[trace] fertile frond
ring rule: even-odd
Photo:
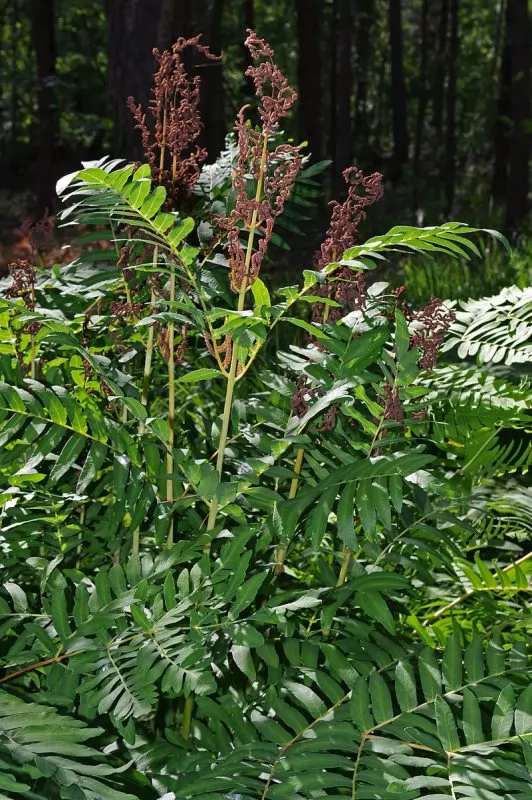
[[[321,195],[321,187],[316,177],[326,169],[330,162],[323,161],[309,165],[311,154],[301,155],[302,170],[297,176],[282,216],[278,220],[278,226],[293,234],[303,236],[302,223],[309,220],[308,212],[312,212],[316,202],[315,198]],[[219,213],[227,201],[231,186],[233,171],[237,164],[239,153],[234,133],[229,133],[225,141],[225,148],[213,164],[204,164],[194,190],[195,194],[203,200],[215,213]],[[272,242],[283,249],[289,250],[290,246],[281,235],[273,233]],[[285,138],[283,131],[277,131],[270,139],[272,149]],[[197,233],[201,235],[204,229],[212,237],[212,230],[206,222]],[[280,162],[272,158],[272,166],[276,166]]]

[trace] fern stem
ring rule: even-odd
[[[149,392],[151,377],[153,352],[154,348],[154,326],[150,324],[148,332],[148,338],[146,347],[141,396],[141,403],[146,409],[148,405]],[[145,430],[145,424],[141,421],[139,424],[139,434],[142,435]],[[153,289],[152,291],[151,300],[153,305],[155,301],[155,295]]]
[[[216,462],[216,470],[221,480],[222,475],[225,453],[227,445],[230,421],[234,394],[234,388],[236,381],[236,375],[238,360],[236,355],[237,347],[233,343],[233,351],[229,375],[227,379],[226,391],[218,451]],[[216,519],[218,511],[218,502],[215,496],[210,503],[208,520],[207,525],[207,532],[213,530],[216,524]],[[207,544],[206,553],[210,549]]]
[[[294,499],[296,496],[305,452],[304,448],[299,448],[296,457],[294,468],[295,477],[292,479],[288,496],[288,499]],[[274,555],[274,563],[275,561],[274,572],[277,575],[282,574],[284,570],[284,566],[287,550],[287,546],[283,544],[276,547]]]
[[[360,744],[358,750],[353,769],[352,789],[351,796],[352,800],[355,800],[356,798],[357,781],[361,758],[366,743],[367,737],[367,732],[364,732],[362,735]]]
[[[30,339],[30,376],[32,380],[36,380],[36,345],[35,334],[31,332]],[[36,300],[35,291],[35,287],[34,282],[32,282],[31,293],[31,307],[33,311],[35,310]]]
[[[171,321],[168,325],[168,341],[169,359],[168,363],[169,399],[168,425],[169,429],[168,440],[167,467],[167,502],[173,502],[174,498],[173,492],[174,486],[173,474],[174,468],[174,459],[173,452],[175,432],[175,356],[174,352],[175,344],[175,322]],[[175,302],[176,279],[174,262],[170,266],[170,303]],[[168,549],[173,545],[174,537],[174,517],[173,512],[170,517],[170,522],[167,540]],[[177,170],[177,157],[174,153],[172,164],[172,181],[175,182]],[[166,133],[167,117],[167,110],[165,106],[163,129]],[[161,172],[164,165],[164,150],[162,150],[161,159]],[[191,696],[191,703],[194,701]]]
[[[133,533],[132,538],[132,542],[131,551],[132,555],[138,555],[140,550],[140,529],[136,528]]]
[[[299,477],[301,473],[302,466],[305,452],[304,448],[299,448],[296,457],[294,469],[294,472],[296,476],[292,479],[289,492],[288,499],[294,499],[297,493],[299,482]]]
[[[148,338],[145,351],[143,375],[141,393],[141,404],[147,409],[151,377],[154,345],[154,325],[148,326]],[[131,550],[133,555],[138,555],[140,548],[140,530],[138,527],[133,533]],[[158,247],[155,246],[153,254],[153,265],[155,269],[158,262]],[[144,421],[139,421],[138,432],[139,436],[143,435],[145,431],[145,425]],[[150,309],[155,305],[155,293],[152,286],[150,301]]]
[[[164,107],[162,129],[162,141],[160,149],[159,172],[159,183],[163,182],[162,181],[162,174],[164,167],[166,144],[167,120],[167,115],[166,94],[164,100]]]
[[[154,326],[153,324],[148,327],[148,338],[146,346],[142,386],[141,393],[141,403],[146,409],[148,405],[149,391],[151,378],[154,343]],[[152,265],[155,268],[158,262],[158,248],[156,245],[154,249]],[[154,307],[156,301],[155,292],[152,286],[150,300],[150,308]],[[145,430],[144,422],[139,422],[139,435],[143,434]]]
[[[36,348],[35,335],[31,333],[31,340],[30,349],[31,347],[30,354],[31,352],[30,359],[31,359],[30,366],[30,376],[32,380],[36,380]]]
[[[175,323],[171,320],[168,324],[168,349],[169,353],[168,362],[168,378],[169,382],[168,401],[169,406],[168,411],[168,439],[167,443],[168,449],[166,462],[167,468],[167,487],[166,496],[167,502],[172,503],[174,498],[173,493],[174,484],[173,480],[174,462],[173,449],[174,445],[175,425],[175,359],[174,355],[175,335]],[[171,271],[170,276],[170,303],[173,304],[175,300],[175,295],[176,281],[174,264],[172,263],[170,267]],[[170,522],[167,540],[167,547],[172,547],[174,538],[174,520],[172,514],[170,518]]]
[[[216,469],[221,481],[228,437],[235,386],[237,379],[238,357],[238,345],[234,342],[232,346],[232,351],[230,368],[226,386],[226,391],[218,451],[216,463]],[[245,263],[245,271],[239,293],[238,298],[237,310],[240,312],[244,310],[246,294],[248,289],[248,278],[258,217],[256,207],[253,211],[249,229]],[[255,203],[259,203],[261,197],[265,170],[268,139],[265,134],[263,141],[263,147],[255,198]],[[215,528],[219,505],[215,496],[210,503],[207,527],[208,533]],[[203,548],[206,553],[210,552],[210,542]]]
[[[341,567],[339,575],[336,586],[341,587],[345,582],[351,566],[352,554],[352,550],[346,546],[345,546],[343,550],[343,555]]]
[[[80,559],[82,551],[83,531],[83,527],[85,523],[86,507],[85,505],[82,505],[80,509],[79,520],[80,530],[80,534],[76,548],[76,569],[80,569]]]
[[[346,546],[344,546],[341,566],[338,578],[336,584],[336,588],[339,588],[343,586],[347,578],[351,566],[352,556],[352,550]],[[323,636],[326,641],[329,637],[331,632],[332,622],[327,629],[323,629]]]
[[[185,740],[189,740],[192,722],[194,702],[194,698],[192,694],[185,697],[181,730],[182,735]]]

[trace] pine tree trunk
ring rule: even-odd
[[[372,43],[371,38],[378,11],[374,0],[359,0],[357,6],[356,23],[355,50],[357,62],[356,77],[356,92],[354,122],[354,139],[356,143],[356,152],[361,154],[363,160],[371,151],[369,136],[376,121],[368,120],[368,97],[371,78],[372,58]]]
[[[337,142],[336,138],[337,120],[337,67],[338,63],[337,52],[337,0],[333,0],[330,9],[329,40],[329,53],[328,61],[329,105],[328,109],[329,115],[329,124],[327,153],[332,162],[331,181],[331,193],[334,193],[335,177],[336,152]]]
[[[389,32],[391,71],[391,97],[393,136],[393,152],[390,176],[395,181],[400,180],[403,166],[408,160],[408,140],[406,94],[403,54],[402,7],[402,0],[389,0]]]
[[[180,37],[188,38],[201,34],[203,44],[209,45],[211,52],[220,56],[222,49],[222,24],[227,0],[164,0],[159,27],[159,41],[162,48],[167,49]],[[226,131],[222,61],[213,61],[197,51],[186,50],[183,55],[184,64],[191,76],[197,75],[201,78],[200,112],[203,124],[203,129],[198,141],[201,146],[206,148],[209,161],[214,161],[224,147]]]
[[[322,108],[321,44],[323,17],[323,0],[296,0],[298,47],[298,140],[303,141],[308,141],[314,160],[318,160],[322,157],[323,149],[323,140],[322,135],[323,127]]]
[[[204,125],[203,134],[203,141],[208,153],[208,162],[214,162],[225,145],[226,128],[225,119],[225,103],[223,73],[223,60],[215,61],[207,60],[201,72],[201,112]],[[213,0],[208,36],[208,42],[212,53],[222,56],[222,29],[226,0]]]
[[[54,165],[57,142],[57,115],[55,97],[56,54],[54,4],[54,0],[31,0],[30,7],[32,38],[36,58],[37,92],[38,153],[37,170],[38,185],[37,192],[38,213],[43,214],[47,209],[52,210],[55,203],[55,180]]]
[[[445,208],[444,213],[447,218],[452,215],[455,194],[456,172],[456,152],[457,148],[456,135],[456,116],[457,84],[459,45],[459,0],[451,0],[450,11],[450,33],[448,57],[448,79],[446,105],[445,160],[445,174],[444,178],[445,192]]]
[[[413,162],[413,192],[412,199],[413,213],[417,211],[419,203],[419,186],[421,175],[421,155],[428,95],[428,22],[429,0],[422,0],[420,24],[420,56],[418,82],[418,103],[416,121]]]
[[[333,165],[333,187],[335,194],[342,191],[345,187],[342,172],[351,164],[352,148],[351,102],[353,87],[353,79],[351,53],[352,19],[351,0],[336,0],[336,53],[337,51],[335,82],[336,116],[336,126],[333,130],[335,142],[335,157]]]
[[[511,90],[512,75],[510,39],[509,34],[509,0],[506,4],[501,22],[503,29],[503,44],[500,65],[500,71],[498,92],[497,113],[494,129],[494,165],[491,191],[493,198],[497,201],[505,198],[506,194],[510,148],[510,137],[511,131],[509,122],[512,115]]]
[[[172,46],[175,30],[179,27],[178,18],[179,7],[187,6],[187,0],[183,0],[178,6],[177,0],[162,0],[157,33],[157,47],[161,52]]]
[[[11,10],[11,29],[10,66],[10,108],[11,140],[13,144],[17,141],[18,133],[18,113],[19,103],[18,82],[16,78],[17,70],[17,62],[18,46],[17,37],[15,33],[17,24],[19,19],[19,4],[18,0],[13,0]]]
[[[255,90],[253,81],[251,77],[245,75],[246,70],[254,63],[247,47],[242,42],[242,52],[244,83],[244,103],[252,102],[255,95]],[[255,31],[255,19],[254,0],[242,0],[243,27],[244,31],[250,29]]]
[[[510,0],[508,22],[511,53],[511,106],[512,128],[507,189],[506,224],[509,231],[513,233],[521,229],[526,217],[528,204],[530,145],[530,133],[527,127],[530,123],[531,107],[531,26],[528,0]]]
[[[449,11],[449,0],[441,0],[438,30],[438,36],[437,53],[434,66],[433,76],[432,105],[432,124],[435,131],[437,144],[441,141],[443,126],[445,87],[446,61],[445,57],[447,46],[447,35]]]
[[[138,132],[134,127],[130,111],[127,106],[127,100],[131,96],[146,109],[149,102],[153,73],[156,66],[152,51],[158,43],[159,21],[162,4],[161,0],[106,0],[106,7],[108,35],[109,83],[111,111],[113,122],[113,155],[131,159],[142,159],[143,155]]]

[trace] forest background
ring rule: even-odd
[[[0,241],[13,243],[13,232],[29,212],[35,218],[56,207],[55,184],[58,177],[79,166],[79,162],[108,154],[132,159],[141,158],[141,142],[127,106],[128,96],[147,106],[154,68],[153,48],[165,49],[179,37],[201,34],[214,53],[224,53],[223,61],[188,64],[202,78],[203,141],[212,162],[217,158],[239,107],[253,97],[253,86],[243,75],[250,56],[242,44],[246,28],[256,29],[273,45],[280,66],[300,96],[285,131],[298,142],[306,141],[314,162],[330,158],[330,165],[321,176],[325,191],[315,218],[316,239],[307,238],[309,252],[300,246],[297,261],[307,261],[325,226],[326,200],[342,195],[342,171],[353,162],[367,174],[378,169],[385,177],[384,201],[372,213],[366,236],[388,224],[436,224],[450,218],[496,227],[510,235],[527,232],[532,121],[530,3],[524,0],[241,0],[4,0],[0,4]]]

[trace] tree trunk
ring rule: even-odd
[[[178,21],[178,13],[179,7],[176,0],[162,0],[157,33],[157,47],[161,52],[167,49],[172,45],[175,31],[179,26]],[[184,5],[187,6],[187,1],[184,0]]]
[[[298,87],[299,95],[297,108],[298,112],[298,137],[300,141],[308,141],[310,149],[315,160],[322,158],[323,147],[322,135],[323,125],[322,111],[323,107],[321,77],[321,46],[323,15],[323,0],[296,0],[298,48]]]
[[[327,153],[332,162],[331,181],[331,193],[334,193],[335,181],[335,174],[336,152],[337,142],[336,138],[337,120],[337,67],[338,63],[337,52],[337,0],[333,0],[330,10],[329,41],[329,56],[328,60],[329,66],[328,80],[329,84],[329,125]]]
[[[220,55],[222,51],[222,23],[226,0],[164,0],[159,28],[159,40],[161,49],[167,49],[181,36],[187,39],[202,33],[202,43],[208,45],[213,53]],[[200,112],[203,123],[203,129],[198,143],[207,149],[209,161],[214,161],[224,147],[226,130],[222,62],[209,59],[197,51],[184,52],[183,60],[186,68],[191,76],[198,75],[201,79]]]
[[[246,70],[253,65],[253,61],[247,47],[242,42],[242,58],[244,81],[244,103],[252,102],[255,95],[255,89],[253,81],[251,77],[245,75]],[[243,25],[244,31],[250,29],[255,31],[255,21],[254,0],[242,0]]]
[[[206,43],[210,35],[211,16],[214,12],[215,0],[162,0],[162,4],[159,27],[159,49],[168,49],[179,36],[187,38],[202,34]]]
[[[356,60],[356,94],[355,105],[354,138],[356,142],[356,152],[361,153],[363,160],[370,151],[369,135],[374,125],[368,118],[368,96],[371,77],[372,57],[372,43],[371,39],[373,27],[375,23],[378,10],[375,5],[375,0],[358,0],[356,19],[356,42],[355,46]]]
[[[530,145],[530,133],[526,126],[530,123],[531,105],[530,95],[531,91],[531,27],[528,0],[510,0],[509,7],[508,25],[511,51],[511,106],[512,128],[507,191],[506,222],[508,230],[513,233],[520,229],[526,218],[528,201]]]
[[[341,192],[345,186],[342,173],[351,163],[352,149],[351,101],[352,97],[353,81],[351,51],[352,19],[351,0],[336,0],[336,50],[337,54],[335,82],[336,118],[336,127],[332,130],[335,141],[335,157],[333,167],[333,187],[336,193]]]
[[[444,109],[446,61],[445,57],[447,44],[447,36],[449,9],[449,0],[441,0],[440,12],[438,30],[438,38],[437,53],[435,61],[433,75],[434,75],[432,97],[432,122],[436,135],[437,144],[440,144],[443,127],[443,113]]]
[[[403,166],[408,160],[408,143],[406,91],[403,55],[402,8],[402,0],[389,0],[389,31],[391,74],[391,95],[393,138],[393,153],[390,177],[395,181],[400,180]]]
[[[226,134],[223,71],[223,62],[204,59],[203,66],[200,73],[201,79],[201,102],[200,109],[204,126],[202,134],[202,142],[207,149],[209,162],[214,162],[224,147]],[[208,31],[208,41],[211,51],[217,55],[222,55],[222,26],[225,7],[225,0],[214,0],[211,13],[210,25]]]
[[[497,109],[497,115],[494,128],[494,163],[492,183],[492,195],[495,200],[502,200],[506,194],[510,148],[510,121],[512,114],[511,91],[512,76],[511,51],[509,32],[509,2],[507,2],[501,23],[504,30],[503,37],[503,45],[501,57]]]
[[[17,141],[18,133],[18,108],[19,104],[18,89],[18,82],[16,78],[17,68],[18,41],[17,40],[16,29],[19,18],[19,4],[18,0],[13,0],[12,4],[11,31],[11,50],[10,55],[11,59],[10,70],[10,85],[11,137],[12,144]]]
[[[445,160],[445,217],[451,216],[454,202],[456,174],[456,115],[457,81],[459,46],[459,0],[451,0],[450,13],[450,32],[448,66],[448,79],[446,109]]]
[[[152,51],[158,43],[160,12],[162,7],[162,0],[105,0],[106,7],[108,34],[109,86],[111,113],[114,125],[113,130],[113,154],[130,159],[142,159],[143,155],[138,132],[134,127],[130,111],[127,106],[127,100],[131,96],[146,109],[148,105],[153,75],[156,66]]]
[[[55,203],[55,178],[54,165],[57,143],[57,116],[55,102],[55,86],[56,58],[54,0],[31,0],[30,7],[32,38],[36,59],[37,87],[37,121],[39,130],[37,138],[38,144],[37,173],[38,182],[37,199],[39,214],[44,214],[47,209],[52,210]]]
[[[416,121],[413,161],[413,192],[412,199],[413,213],[417,211],[419,203],[419,186],[421,175],[421,154],[423,143],[423,136],[428,95],[428,22],[429,0],[422,0],[420,24],[420,56],[418,82],[418,103]]]
[[[373,124],[374,130],[374,151],[378,160],[379,166],[382,162],[383,146],[383,140],[387,136],[388,130],[387,103],[387,72],[384,60],[381,61],[376,81],[377,85],[377,100],[374,112],[374,120]]]

